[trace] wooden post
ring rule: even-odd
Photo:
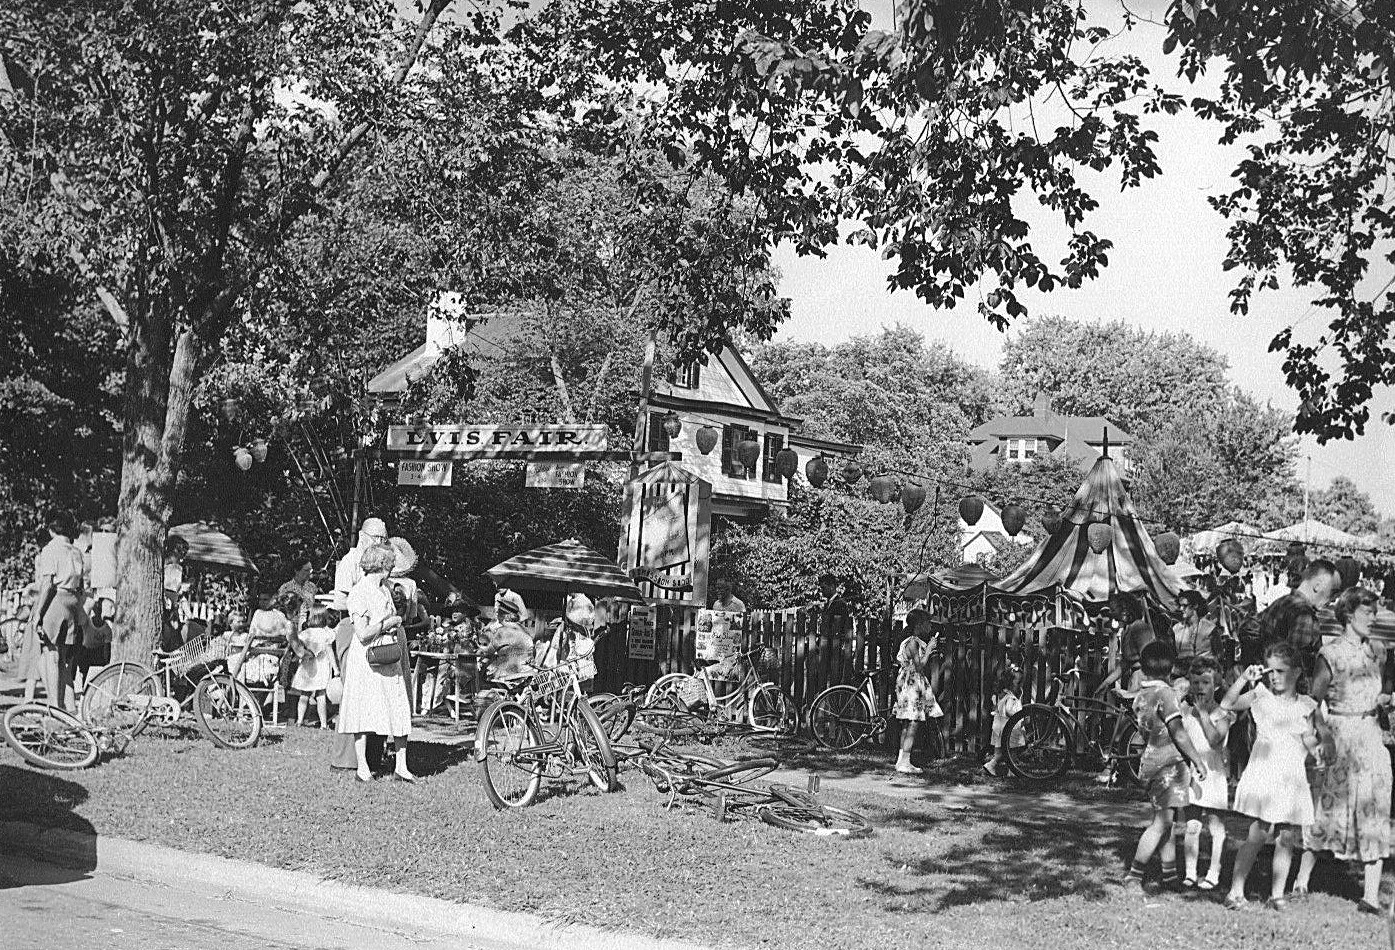
[[[648,428],[649,402],[652,391],[653,366],[656,354],[656,331],[651,329],[647,335],[644,359],[641,375],[641,383],[635,430],[635,450],[641,452],[648,451]],[[640,463],[636,461],[631,463],[630,478],[634,480],[640,473]]]

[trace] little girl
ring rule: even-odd
[[[1184,841],[1185,871],[1183,887],[1211,890],[1218,886],[1226,835],[1222,815],[1229,807],[1227,739],[1231,718],[1217,703],[1216,694],[1221,675],[1219,665],[1212,657],[1196,657],[1189,662],[1187,680],[1188,700],[1182,704],[1183,724],[1206,769],[1206,778],[1199,783],[1199,795],[1194,785]],[[1203,817],[1210,837],[1210,860],[1207,877],[1198,880],[1199,849]]]
[[[330,612],[322,607],[311,611],[305,628],[294,642],[299,661],[291,686],[300,693],[297,726],[303,726],[310,699],[314,699],[321,729],[329,729],[325,691],[335,670],[335,662],[331,648],[335,638]]]
[[[903,722],[900,750],[895,767],[896,772],[904,774],[921,774],[922,770],[911,763],[911,754],[919,722],[945,715],[938,703],[924,669],[937,638],[929,631],[930,617],[927,611],[917,608],[911,610],[906,617],[906,629],[911,633],[901,643],[897,657],[898,669],[893,716]]]
[[[1294,831],[1313,821],[1314,810],[1306,769],[1307,755],[1317,753],[1319,746],[1312,717],[1317,705],[1313,699],[1296,691],[1302,665],[1293,646],[1281,641],[1264,648],[1264,664],[1251,665],[1229,690],[1219,706],[1228,713],[1249,710],[1255,721],[1256,736],[1248,763],[1236,789],[1233,811],[1255,819],[1236,857],[1226,908],[1236,910],[1245,907],[1244,885],[1248,874],[1267,837],[1275,835],[1271,895],[1266,904],[1277,911],[1286,909],[1285,889],[1291,864]],[[1248,684],[1255,684],[1252,692],[1240,695]]]
[[[1023,708],[1019,698],[1020,682],[1020,671],[1014,666],[1010,664],[1008,668],[999,673],[995,682],[995,703],[992,730],[993,756],[984,767],[987,773],[994,777],[1002,777],[1002,766],[1005,750],[1003,735],[1008,720]],[[1014,748],[1025,745],[1026,738],[1020,731],[1009,740]]]

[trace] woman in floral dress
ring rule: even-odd
[[[1390,854],[1390,815],[1392,780],[1390,756],[1383,743],[1376,709],[1390,703],[1390,692],[1382,683],[1385,648],[1369,639],[1376,612],[1377,594],[1362,588],[1350,588],[1338,598],[1335,612],[1345,631],[1320,650],[1310,692],[1314,699],[1325,702],[1326,768],[1314,781],[1315,821],[1305,829],[1300,869],[1294,884],[1294,895],[1306,894],[1318,852],[1329,851],[1339,860],[1361,862],[1364,868],[1363,896],[1357,907],[1363,912],[1380,913],[1379,892],[1382,863]]]

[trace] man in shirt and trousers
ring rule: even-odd
[[[1311,675],[1316,655],[1322,644],[1318,612],[1332,599],[1339,581],[1339,575],[1333,563],[1322,558],[1308,562],[1295,589],[1270,605],[1259,618],[1260,636],[1260,648],[1272,642],[1286,641],[1298,651],[1302,659],[1305,672]]]
[[[714,586],[717,596],[711,606],[711,610],[736,613],[743,613],[747,610],[745,603],[739,598],[735,596],[732,580],[726,578],[722,578],[717,580]]]

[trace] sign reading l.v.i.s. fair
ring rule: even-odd
[[[605,451],[607,447],[607,429],[605,425],[577,424],[553,424],[549,425],[438,425],[426,427],[390,426],[385,449],[395,454],[421,458],[460,459],[507,458],[542,458],[584,451]]]

